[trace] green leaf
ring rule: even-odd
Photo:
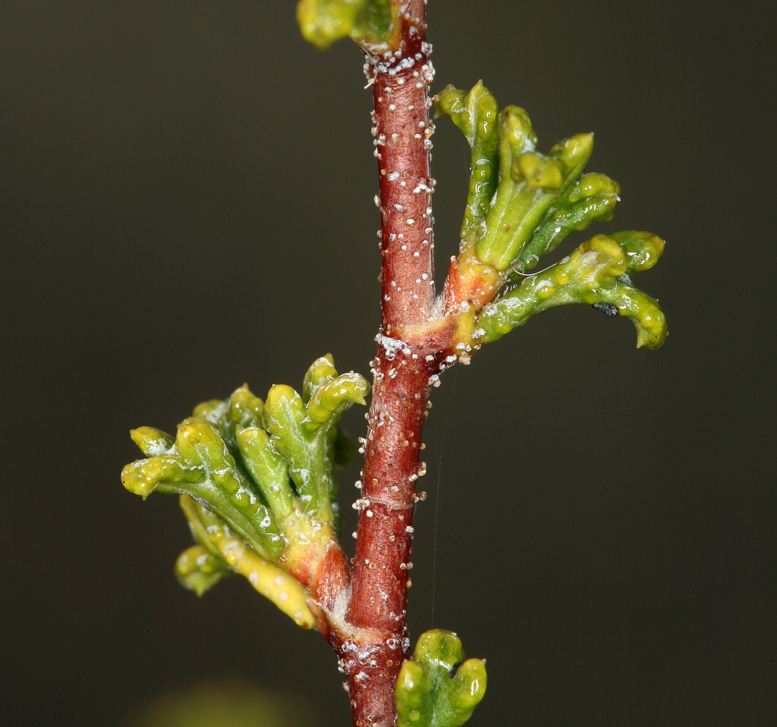
[[[627,273],[647,269],[653,266],[663,250],[663,241],[651,233],[633,232],[622,232],[612,236],[598,235],[581,245],[573,254],[539,274],[526,277],[522,284],[495,302],[485,306],[476,319],[476,328],[473,337],[475,343],[486,343],[496,340],[517,326],[523,325],[528,318],[552,307],[573,303],[588,303],[611,315],[622,315],[631,319],[637,329],[637,347],[659,348],[667,336],[666,318],[657,302],[633,286]]]
[[[423,634],[419,639],[412,660],[404,661],[397,681],[396,696],[398,719],[398,727],[458,727],[466,722],[485,694],[486,680],[485,660],[473,659],[465,661],[461,642],[454,633],[441,630],[433,630]]]
[[[213,400],[197,405],[193,416],[205,419],[215,428],[226,444],[235,461],[235,468],[246,478],[250,478],[257,486],[264,502],[268,505],[278,519],[286,518],[294,505],[294,496],[290,485],[287,463],[276,450],[263,426],[264,404],[260,398],[253,395],[246,384],[234,391],[228,401]]]
[[[321,49],[326,49],[334,42],[345,37],[350,37],[362,45],[371,46],[385,42],[391,37],[393,30],[393,14],[390,0],[299,0],[297,7],[297,19],[304,38],[309,42]]]
[[[460,233],[461,239],[466,239],[486,217],[498,183],[498,162],[497,149],[499,138],[499,114],[497,102],[493,95],[479,81],[468,94],[450,85],[439,94],[437,105],[438,113],[447,113],[455,124],[464,134],[472,150],[471,156],[469,189],[464,219]]]
[[[225,442],[212,424],[200,418],[192,417],[180,425],[174,444],[164,453],[128,464],[122,472],[122,482],[128,490],[145,498],[155,490],[168,493],[187,494],[204,503],[233,529],[249,542],[262,555],[272,560],[280,557],[285,544],[275,518],[266,506],[251,481],[240,472]],[[134,431],[132,437],[147,441],[149,428]]]
[[[302,425],[308,420],[307,411],[300,395],[291,387],[283,385],[274,385],[268,393],[264,409],[265,424],[276,448],[289,465],[289,473],[295,485],[305,514],[321,514],[326,522],[332,518],[325,513],[329,505],[328,484],[322,481],[325,468],[325,444],[318,435],[317,431],[310,432]]]
[[[132,438],[149,458],[126,466],[121,478],[126,488],[145,497],[155,490],[188,494],[206,505],[266,558],[277,559],[294,534],[286,531],[292,510],[298,509],[322,523],[338,526],[336,464],[344,466],[355,449],[338,424],[341,414],[354,403],[364,404],[370,385],[354,372],[338,375],[330,354],[315,361],[305,376],[302,396],[289,386],[272,386],[265,404],[244,385],[233,392],[229,400],[209,400],[195,407],[195,416],[181,423],[176,438],[147,426],[132,431]]]
[[[235,533],[216,515],[203,505],[186,495],[181,495],[180,504],[195,539],[204,551],[193,551],[199,554],[193,568],[190,559],[180,560],[177,568],[184,570],[184,586],[196,589],[212,586],[218,579],[212,579],[215,573],[208,573],[211,564],[215,567],[226,567],[231,572],[243,575],[255,589],[273,603],[303,628],[314,628],[314,619],[306,604],[310,595],[301,584],[280,566],[261,556],[245,540]],[[188,570],[199,570],[195,575],[188,574]],[[206,554],[214,559],[206,558]]]
[[[566,190],[581,174],[593,150],[593,134],[577,135],[556,144],[547,157],[534,151],[536,138],[526,111],[517,107],[508,107],[500,114],[499,135],[499,180],[496,194],[485,221],[485,230],[479,237],[475,249],[478,260],[499,270],[506,270],[513,266],[550,208],[561,200]]]
[[[291,487],[287,461],[282,457],[273,444],[268,433],[260,427],[254,426],[239,430],[237,437],[237,443],[246,468],[262,493],[270,508],[281,522],[289,515],[294,506],[294,494]]]
[[[336,511],[333,507],[336,488],[334,470],[334,444],[337,440],[337,424],[342,413],[354,403],[364,404],[369,387],[363,377],[352,372],[338,376],[329,356],[314,362],[306,376],[303,391],[307,401],[289,386],[274,385],[268,393],[264,411],[265,424],[279,452],[289,464],[289,473],[296,487],[305,514],[316,514],[323,522],[332,522]]]
[[[369,385],[361,375],[352,372],[338,376],[315,389],[307,405],[309,422],[305,422],[308,429],[316,429],[322,425],[330,426],[337,423],[342,413],[355,403],[363,405],[367,402],[365,398],[369,390]]]
[[[337,485],[335,466],[345,468],[358,450],[355,444],[335,421],[327,424],[325,440],[325,476],[329,484],[329,495],[335,531],[339,534],[339,506],[337,502]],[[304,377],[302,399],[310,413],[311,405],[314,411],[325,420],[330,419],[333,412],[320,411],[322,399],[332,403],[324,388],[332,383],[338,376],[331,353],[314,361]],[[364,397],[369,390],[365,381],[352,373],[345,376],[351,380],[350,397],[359,403],[364,403]],[[315,429],[319,422],[313,423],[313,416],[307,427]],[[339,419],[339,413],[335,416]]]
[[[619,201],[620,188],[618,184],[604,175],[593,173],[584,175],[572,185],[558,202],[551,207],[518,257],[516,266],[522,273],[535,267],[541,256],[552,251],[571,232],[584,230],[595,220],[608,221],[613,217],[615,204]]]

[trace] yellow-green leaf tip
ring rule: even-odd
[[[200,597],[222,579],[232,573],[226,561],[221,557],[210,552],[203,545],[195,545],[184,551],[179,557],[175,566],[175,574],[179,582],[183,587],[193,591]]]
[[[362,45],[372,45],[384,42],[391,36],[394,11],[390,0],[299,0],[297,7],[297,20],[303,36],[307,41],[321,49],[327,49],[333,42],[349,36]]]

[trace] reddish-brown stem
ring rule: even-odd
[[[405,621],[411,550],[413,513],[416,500],[415,483],[421,468],[419,457],[430,379],[439,366],[437,351],[425,336],[400,336],[409,329],[422,330],[432,317],[435,301],[431,204],[432,182],[429,169],[430,134],[428,85],[433,76],[425,34],[425,0],[412,0],[404,5],[392,50],[366,58],[374,92],[375,154],[379,164],[382,226],[382,324],[377,354],[373,362],[374,380],[367,437],[351,595],[340,636],[333,638],[346,674],[356,727],[371,725],[390,727],[396,723],[395,686],[402,660],[410,654]]]
[[[368,60],[373,81],[375,153],[379,163],[380,198],[383,267],[382,272],[382,320],[384,332],[391,336],[393,327],[424,322],[431,314],[435,298],[433,275],[433,248],[431,206],[432,181],[430,177],[429,152],[433,128],[430,124],[428,111],[430,103],[427,88],[432,75],[423,22],[424,5],[419,1],[415,23],[408,20],[403,24],[403,41],[396,50]]]
[[[356,550],[350,575],[340,547],[332,545],[310,585],[310,604],[319,628],[334,647],[346,676],[355,727],[394,727],[396,720],[395,688],[402,661],[412,655],[405,627],[412,538],[417,479],[425,470],[419,456],[430,387],[440,370],[459,360],[466,362],[470,349],[466,343],[477,310],[495,295],[498,274],[479,263],[466,248],[454,263],[438,308],[434,281],[431,197],[434,185],[430,175],[431,122],[428,86],[433,76],[426,39],[425,0],[391,0],[400,11],[392,40],[379,51],[368,47],[366,69],[374,94],[373,131],[380,184],[382,275],[382,324],[373,366],[374,377],[360,499]]]

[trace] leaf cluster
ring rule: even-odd
[[[497,281],[495,299],[478,311],[468,343],[477,345],[495,340],[534,315],[555,306],[578,302],[587,303],[613,317],[621,314],[631,319],[637,330],[637,347],[659,348],[667,336],[666,320],[658,302],[635,287],[627,274],[652,268],[664,250],[664,241],[648,232],[627,231],[608,236],[597,235],[559,262],[534,276],[527,273],[537,265],[540,257],[553,251],[570,233],[587,229],[593,222],[609,222],[620,199],[620,185],[602,173],[583,173],[593,151],[593,134],[577,134],[554,145],[546,155],[537,151],[537,138],[526,110],[510,105],[500,111],[493,95],[479,81],[468,93],[449,85],[437,96],[437,114],[447,114],[464,135],[471,148],[469,191],[461,230],[462,258],[475,258],[481,266],[489,268]]]
[[[364,404],[370,385],[354,372],[338,375],[330,354],[315,361],[306,373],[301,393],[284,384],[271,387],[264,402],[243,385],[227,399],[203,402],[179,426],[175,437],[152,427],[140,427],[130,434],[146,457],[124,467],[121,483],[130,491],[145,498],[153,491],[182,494],[182,505],[198,545],[179,558],[176,571],[183,584],[201,594],[232,570],[246,570],[233,555],[238,551],[253,562],[270,565],[282,562],[285,570],[295,571],[301,560],[320,559],[335,539],[339,525],[335,466],[345,466],[356,449],[338,424],[342,413],[354,403]]]

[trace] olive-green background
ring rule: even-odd
[[[245,381],[261,396],[272,383],[298,384],[312,359],[330,351],[341,369],[367,373],[378,322],[375,168],[360,53],[347,41],[322,54],[304,44],[295,26],[293,1],[132,2],[0,0],[0,314],[2,382],[2,579],[0,601],[2,721],[5,725],[117,725],[143,701],[202,681],[237,679],[309,700],[319,714],[314,727],[347,725],[350,717],[333,656],[319,635],[302,632],[239,579],[223,583],[200,600],[175,584],[171,566],[191,540],[174,498],[132,496],[119,485],[120,467],[138,455],[126,432],[144,423],[171,431],[199,400],[225,396]],[[777,725],[777,487],[770,459],[774,450],[773,277],[775,269],[774,27],[757,3],[431,0],[429,18],[439,90],[449,82],[468,88],[481,77],[500,102],[527,107],[544,149],[573,132],[597,132],[590,170],[611,174],[624,190],[614,222],[593,231],[645,228],[668,239],[664,258],[634,282],[663,302],[672,332],[661,351],[636,351],[632,325],[580,306],[555,309],[480,352],[470,367],[446,373],[427,426],[428,501],[419,507],[409,619],[413,638],[432,624],[459,632],[469,655],[488,657],[489,691],[471,724],[532,726]],[[466,190],[467,146],[447,119],[439,120],[434,155],[438,269],[454,251]],[[354,470],[340,480],[350,549]],[[351,412],[345,422],[353,435],[362,434],[362,412]],[[587,239],[579,233],[559,253]]]

